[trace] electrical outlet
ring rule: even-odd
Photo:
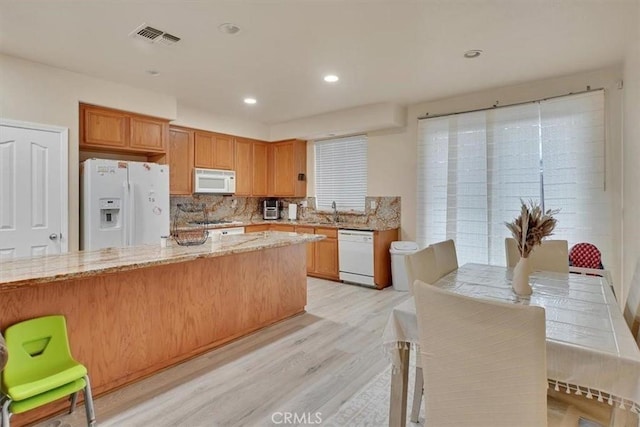
[[[305,200],[301,202],[300,205],[301,208],[306,208],[308,207],[308,203],[307,200]]]
[[[376,201],[372,200],[370,202],[370,209],[376,209],[377,205]]]
[[[231,203],[231,207],[234,208],[238,207],[237,206],[237,199],[233,199]]]

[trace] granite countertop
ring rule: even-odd
[[[397,227],[383,226],[378,226],[374,227],[368,224],[364,224],[344,222],[332,223],[334,222],[325,222],[297,220],[281,220],[255,220],[235,221],[228,223],[212,224],[208,224],[204,227],[207,229],[217,229],[235,227],[243,227],[252,225],[271,224],[299,226],[316,227],[323,227],[341,229],[348,229],[368,231],[383,231],[395,229]],[[202,225],[186,225],[182,227],[178,227],[178,230],[190,230],[200,228],[202,228]]]
[[[124,271],[145,267],[189,261],[201,258],[215,257],[322,240],[325,236],[273,231],[221,236],[217,239],[209,238],[204,244],[196,246],[180,246],[173,239],[169,239],[167,247],[162,248],[159,241],[157,245],[143,245],[125,248],[111,248],[92,251],[79,251],[56,255],[49,255],[11,260],[0,261],[0,291],[7,290],[36,283],[43,283],[97,275],[111,272]]]

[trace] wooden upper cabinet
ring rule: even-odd
[[[267,196],[267,183],[268,179],[267,156],[267,148],[268,144],[264,142],[236,136],[235,145],[236,196]]]
[[[191,195],[193,191],[193,175],[194,153],[194,134],[193,130],[171,127],[169,133],[169,159],[170,181],[170,194],[175,195]]]
[[[233,170],[235,167],[235,141],[234,137],[228,135],[218,134],[210,132],[195,131],[195,166],[199,168],[207,168]]]
[[[129,122],[129,116],[127,113],[81,104],[80,107],[80,145],[102,148],[126,148],[128,142]]]
[[[268,147],[267,143],[255,141],[253,144],[253,172],[252,179],[253,183],[252,196],[268,196],[268,157],[267,153]]]
[[[272,170],[272,178],[270,182],[271,185],[269,191],[270,195],[277,196],[306,197],[306,141],[296,140],[289,140],[270,144],[269,148],[271,152],[269,164]]]
[[[214,168],[231,170],[235,169],[235,139],[233,136],[216,134],[215,144],[214,163]]]
[[[198,168],[213,168],[213,162],[215,138],[213,134],[206,132],[202,132],[196,131],[194,136],[195,140],[195,158],[194,165]]]
[[[132,116],[130,119],[130,148],[148,152],[150,151],[165,152],[166,148],[167,133],[169,127],[167,122],[162,120],[145,117]]]
[[[235,169],[236,173],[236,195],[241,196],[248,196],[252,195],[253,167],[253,142],[250,140],[242,138],[237,138],[236,141],[235,151],[236,165]]]
[[[127,112],[85,104],[80,104],[79,112],[80,134],[79,145],[81,149],[111,152],[126,152],[140,154],[162,154],[166,152],[168,136],[168,121],[163,119],[145,116]]]

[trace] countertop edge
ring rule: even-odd
[[[183,253],[169,258],[134,261],[130,263],[111,265],[102,268],[90,269],[83,271],[76,271],[68,273],[56,273],[49,275],[12,281],[0,281],[0,293],[20,288],[61,281],[84,278],[101,275],[163,265],[194,261],[200,259],[212,258],[261,250],[308,243],[325,239],[327,237],[320,235],[305,234],[295,233],[295,241],[289,240],[272,242],[257,246],[230,248],[213,252],[195,253]],[[136,248],[146,247],[153,250],[162,255],[163,248],[153,245],[141,245]],[[187,252],[189,247],[179,245],[172,243],[170,247],[179,249],[184,247]],[[198,251],[203,245],[192,247]],[[206,242],[204,245],[215,245],[215,243]],[[269,233],[287,233],[283,232],[270,231]],[[82,250],[71,254],[82,254]],[[250,233],[242,236],[250,236],[254,233]],[[242,242],[247,243],[253,240]],[[256,236],[254,240],[260,238]],[[90,252],[100,252],[100,250]]]

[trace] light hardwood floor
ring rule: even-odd
[[[309,278],[307,313],[284,321],[136,383],[96,399],[95,404],[99,426],[253,426],[276,425],[272,420],[273,413],[319,414],[324,421],[335,413],[343,403],[389,365],[382,350],[381,335],[391,309],[409,296],[388,287],[381,291],[317,279]],[[85,425],[84,408],[80,406],[74,414],[55,417],[37,425],[43,427],[72,427]]]

